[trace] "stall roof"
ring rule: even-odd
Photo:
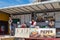
[[[37,12],[41,12],[54,11],[60,11],[60,1],[47,1],[45,2],[40,2],[34,3],[23,5],[10,6],[8,7],[0,8],[0,11],[5,12],[11,14],[21,14],[28,13]]]

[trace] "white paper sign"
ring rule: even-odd
[[[15,33],[15,37],[25,38],[29,38],[29,28],[16,28]]]
[[[46,36],[47,37],[56,37],[56,29],[54,28],[40,28],[39,31],[40,36],[42,37]]]

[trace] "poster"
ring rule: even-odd
[[[30,38],[55,38],[56,36],[56,29],[54,28],[40,28],[38,29],[30,29]]]
[[[56,36],[56,29],[54,28],[42,28],[44,29],[40,28],[39,31],[40,37],[47,38],[55,38]]]
[[[29,28],[16,28],[15,31],[15,37],[25,38],[29,38]]]

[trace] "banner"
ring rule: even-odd
[[[15,35],[15,37],[28,38],[55,38],[56,36],[56,29],[54,28],[38,28],[40,29],[34,28],[16,28]]]

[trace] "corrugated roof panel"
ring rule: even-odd
[[[42,5],[38,5],[42,10],[47,9]]]
[[[54,8],[50,5],[52,4],[43,4],[49,9],[53,9]]]
[[[20,9],[24,10],[26,12],[31,12],[23,7],[20,7]]]
[[[31,7],[27,6],[26,8],[32,11],[36,11],[31,8]]]
[[[12,7],[11,9],[8,9],[13,12],[18,12],[18,11],[13,9]]]
[[[36,10],[40,10],[37,6],[33,5],[34,6],[30,6]]]
[[[10,14],[13,13],[15,13],[9,10],[0,10],[2,11]]]
[[[19,12],[25,12],[17,8],[13,8]]]
[[[53,3],[52,6],[53,4],[54,8],[60,8],[60,7],[59,3]]]

